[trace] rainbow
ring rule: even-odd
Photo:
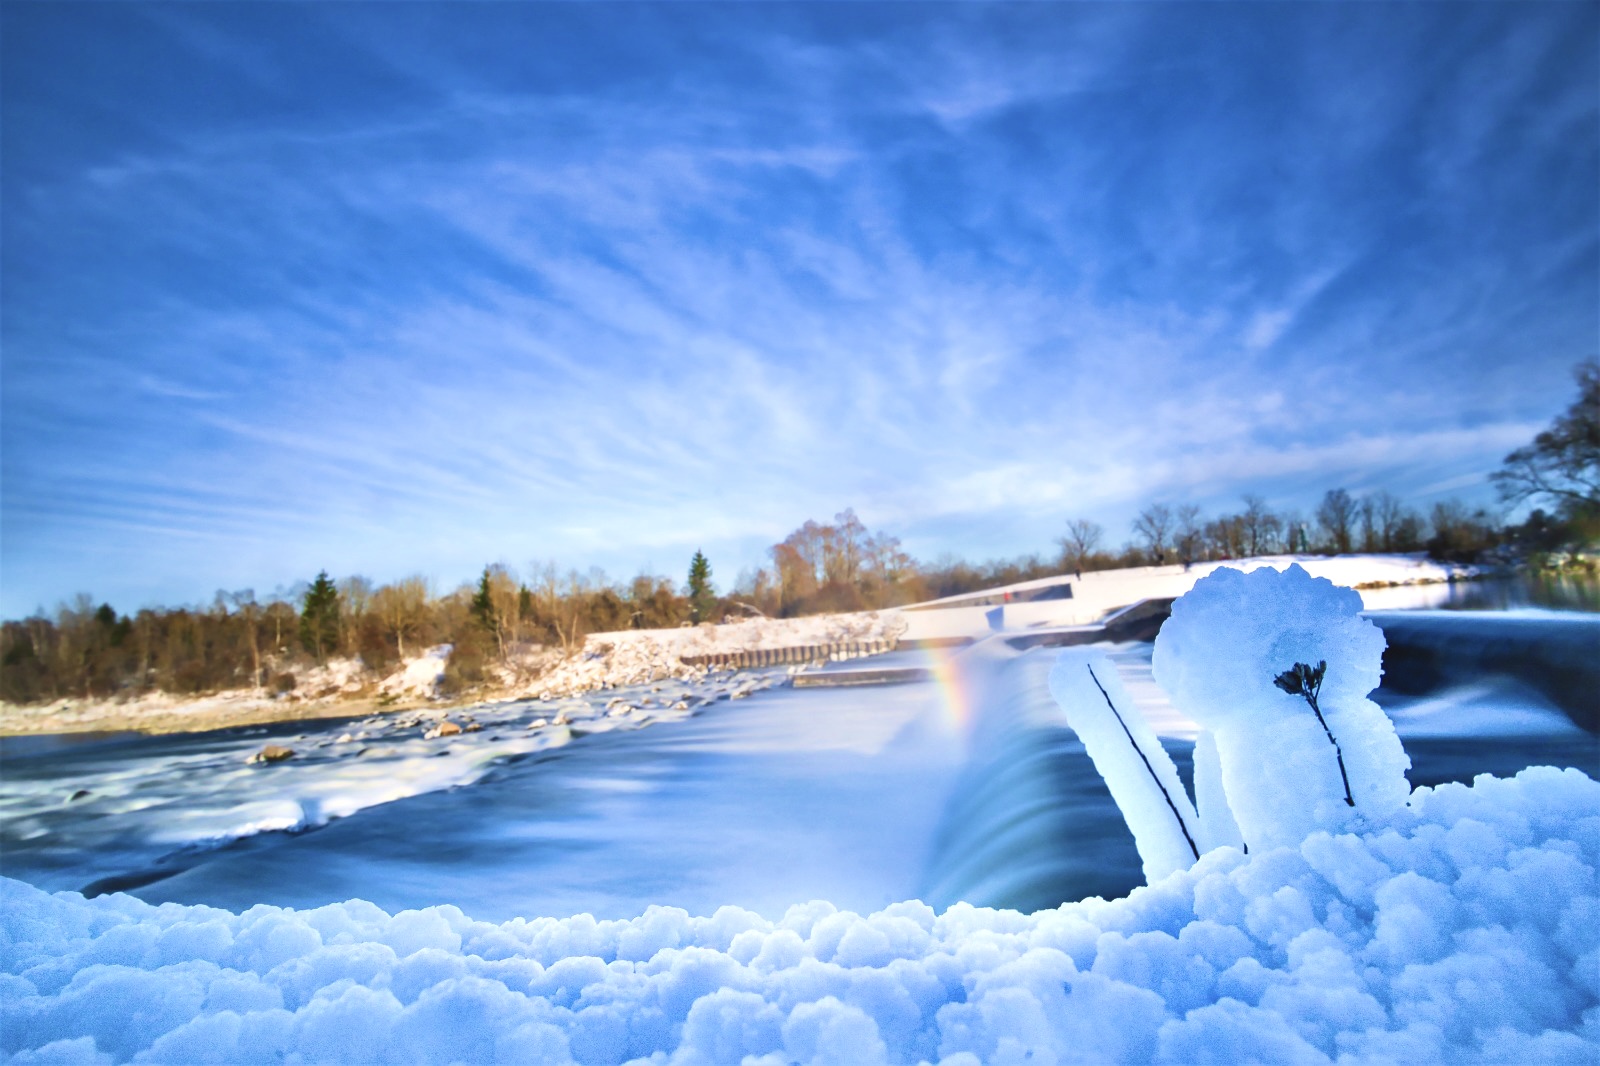
[[[949,721],[961,735],[965,735],[971,725],[975,699],[973,680],[960,661],[962,653],[968,650],[968,646],[950,646],[946,647],[930,647],[923,649],[936,687],[941,708]]]

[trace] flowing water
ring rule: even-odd
[[[245,908],[258,902],[303,907],[361,897],[390,910],[451,902],[479,919],[588,912],[600,918],[637,915],[655,903],[707,914],[728,903],[776,916],[789,904],[820,898],[859,912],[917,896],[941,908],[958,900],[1030,910],[1092,895],[1121,896],[1141,882],[1138,855],[1109,794],[1046,691],[1050,649],[1017,652],[995,641],[960,653],[926,653],[935,680],[868,688],[792,689],[778,672],[739,676],[711,693],[645,686],[557,704],[515,703],[475,709],[478,731],[428,740],[421,715],[263,727],[184,736],[7,741],[0,748],[0,872],[51,889],[126,890],[145,899]],[[1600,619],[1544,613],[1483,616],[1466,635],[1440,611],[1374,616],[1393,631],[1394,682],[1375,697],[1395,721],[1413,761],[1412,784],[1434,784],[1543,763],[1600,773],[1594,714]],[[1126,683],[1187,779],[1194,730],[1150,680],[1150,644],[1109,647]],[[296,758],[253,766],[245,758],[268,742],[295,747]],[[1525,648],[1502,663],[1486,652],[1508,644]]]

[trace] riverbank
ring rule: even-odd
[[[783,619],[754,619],[722,625],[593,634],[579,651],[563,657],[543,648],[523,648],[492,668],[482,683],[468,690],[448,694],[443,687],[449,645],[428,649],[381,678],[364,669],[358,660],[339,660],[298,671],[294,688],[277,695],[260,689],[244,689],[192,696],[150,692],[131,699],[64,699],[29,705],[0,703],[0,736],[103,732],[182,733],[298,721],[387,715],[424,710],[439,712],[513,700],[560,699],[623,686],[670,681],[714,689],[709,668],[684,661],[763,649],[894,642],[905,629],[898,611],[877,611]]]

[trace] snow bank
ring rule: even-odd
[[[406,660],[402,668],[385,679],[380,686],[380,692],[385,695],[401,698],[416,698],[431,699],[437,696],[453,646],[449,644],[443,644],[428,649],[420,656]]]
[[[1079,1061],[1247,1062],[1516,1061],[1592,1063],[1600,1049],[1600,813],[1600,786],[1578,771],[1532,768],[1515,777],[1418,790],[1407,804],[1359,833],[1314,832],[1295,846],[1213,850],[1192,867],[1118,901],[1089,900],[1030,915],[958,905],[941,915],[912,901],[863,917],[814,902],[773,921],[730,907],[704,918],[658,907],[631,921],[541,918],[488,925],[446,906],[390,915],[360,900],[303,912],[258,906],[240,915],[200,907],[150,906],[126,896],[47,895],[17,881],[0,880],[0,1041],[13,1062],[467,1061],[757,1063]]]

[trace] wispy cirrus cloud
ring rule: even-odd
[[[1429,11],[1105,9],[741,9],[715,21],[681,10],[670,26],[650,9],[444,9],[415,4],[382,21],[354,8],[295,9],[269,28],[253,12],[182,8],[106,12],[65,38],[46,12],[7,13],[7,56],[31,47],[55,64],[7,63],[6,219],[3,376],[5,613],[88,586],[122,605],[208,597],[211,587],[281,584],[323,568],[387,578],[422,567],[449,584],[490,558],[680,569],[680,556],[704,545],[727,577],[801,520],[851,504],[925,553],[999,554],[1046,547],[1063,518],[1086,513],[1114,526],[1155,496],[1221,504],[1248,490],[1300,507],[1334,482],[1424,495],[1466,488],[1566,401],[1566,369],[1595,334],[1595,60],[1569,43],[1595,21],[1587,8],[1477,9],[1457,20]],[[147,87],[72,50],[98,33],[144,65],[158,57],[195,99]],[[69,143],[44,118],[79,120]]]

